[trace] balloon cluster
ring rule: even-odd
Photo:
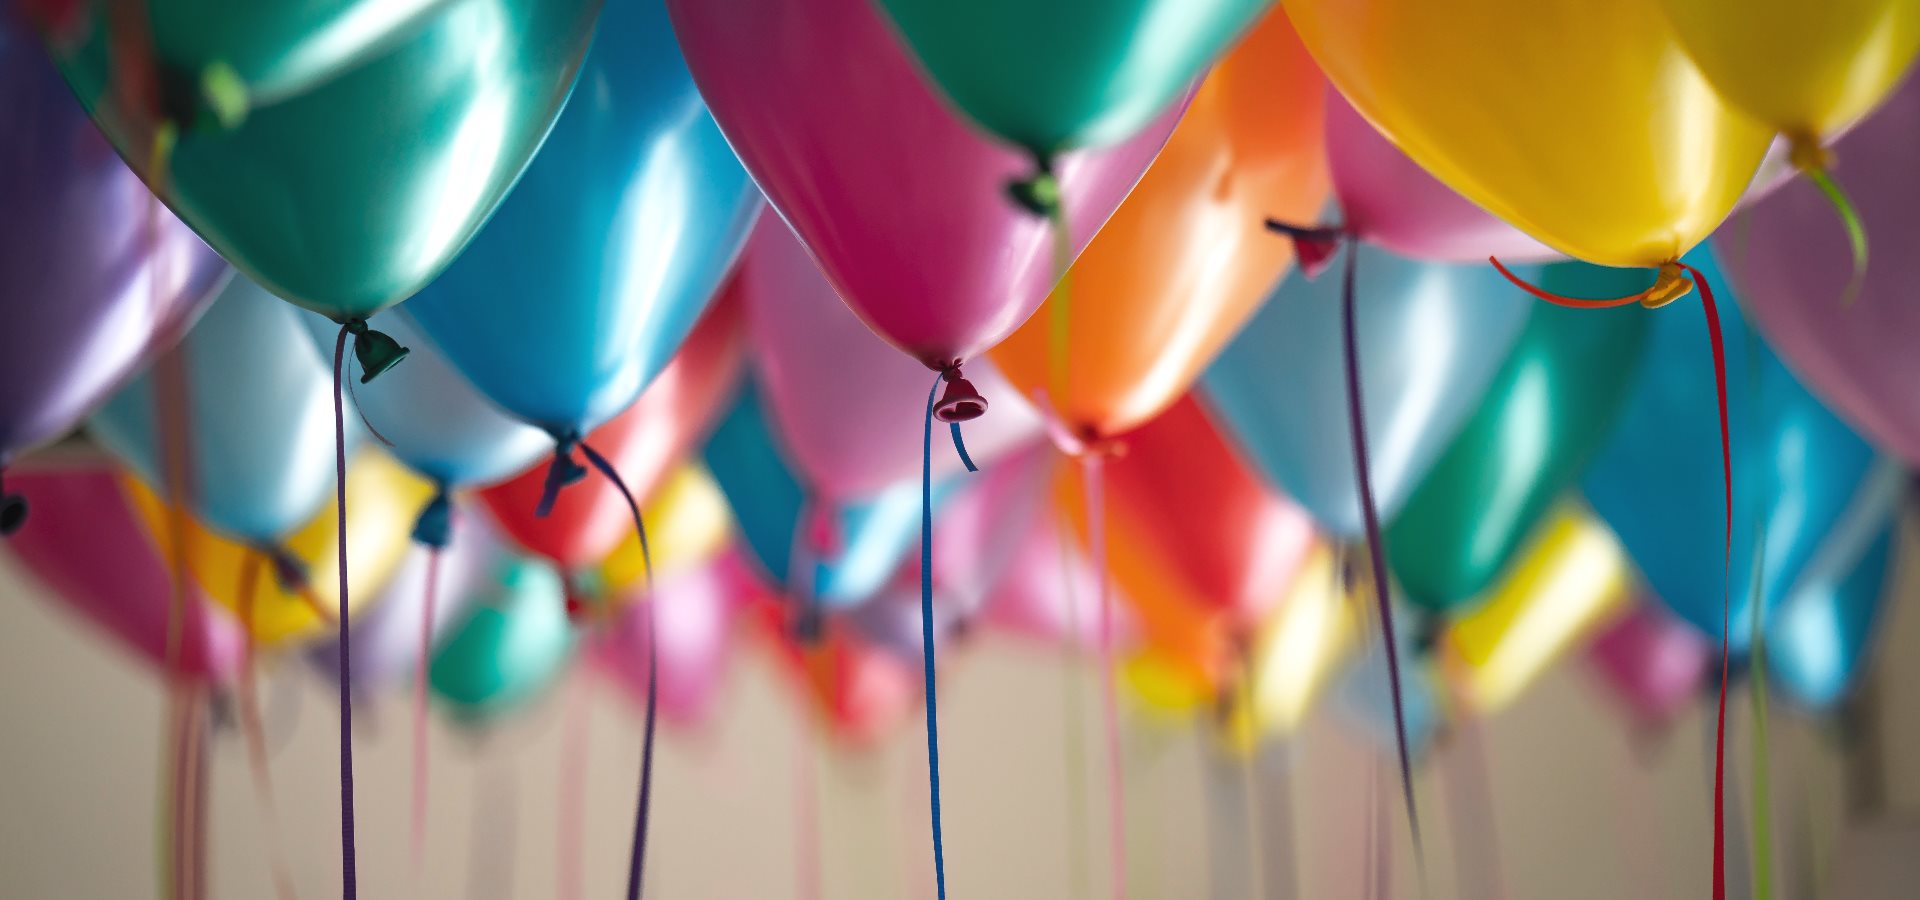
[[[937,664],[984,632],[1096,650],[1139,710],[1203,717],[1235,748],[1294,731],[1329,689],[1398,748],[1417,839],[1410,766],[1450,718],[1500,710],[1553,661],[1581,648],[1641,726],[1659,727],[1751,662],[1801,705],[1833,707],[1865,665],[1892,565],[1905,464],[1920,460],[1905,257],[1865,249],[1920,240],[1920,84],[1899,85],[1920,44],[1920,6],[1901,0],[1749,7],[1731,0],[1289,0],[731,0],[251,3],[11,3],[1,15],[0,231],[0,524],[9,551],[59,599],[179,685],[246,686],[257,665],[306,660],[340,683],[342,703],[404,682],[475,726],[528,706],[578,659],[640,700],[648,735],[629,895],[642,885],[654,717],[693,726],[713,707],[736,633],[762,634],[832,734],[860,743],[925,707],[936,870],[942,897]],[[346,870],[352,872],[350,743],[343,741]],[[1696,290],[1705,316],[1658,310]],[[957,452],[934,451],[936,418]]]

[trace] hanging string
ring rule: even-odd
[[[1860,293],[1867,269],[1869,248],[1865,225],[1847,194],[1831,174],[1832,154],[1815,139],[1796,135],[1790,141],[1790,161],[1817,189],[1839,217],[1847,235],[1852,255],[1853,272],[1842,296],[1842,306],[1851,306]]]
[[[1388,671],[1403,799],[1416,855],[1424,865],[1424,854],[1411,769],[1410,753],[1404,714],[1402,684],[1382,534],[1372,487],[1365,424],[1355,305],[1355,285],[1358,254],[1350,247],[1345,259],[1342,304],[1346,394],[1356,479],[1368,548],[1372,579]]]
[[[436,544],[427,544],[424,592],[417,647],[418,666],[413,687],[411,719],[412,742],[411,859],[416,874],[422,870],[426,843],[429,770],[427,714],[429,681],[428,672],[432,651],[442,547]]]
[[[1767,684],[1764,632],[1761,625],[1762,589],[1765,524],[1762,520],[1756,544],[1750,605],[1753,648],[1749,666],[1752,752],[1753,756],[1751,829],[1753,846],[1752,868],[1754,900],[1770,900],[1772,884],[1772,842],[1768,733]]]
[[[582,833],[587,760],[589,748],[590,700],[593,683],[592,672],[583,669],[575,675],[564,713],[561,749],[561,778],[559,788],[559,823],[557,831],[557,900],[579,900],[582,895]]]
[[[185,823],[185,766],[187,761],[186,732],[186,697],[189,689],[184,681],[175,681],[169,691],[168,714],[168,741],[162,759],[162,788],[159,792],[156,821],[161,890],[161,895],[169,900],[185,900],[185,867],[183,863]]]
[[[638,900],[643,890],[645,853],[650,820],[651,788],[658,701],[658,643],[653,593],[654,585],[649,542],[639,503],[609,460],[583,440],[578,445],[590,464],[612,483],[629,507],[642,553],[645,593],[642,603],[642,616],[646,634],[647,684],[641,775],[626,895],[629,900]]]
[[[277,896],[283,900],[296,900],[297,894],[282,843],[277,812],[277,802],[271,776],[258,695],[256,616],[258,591],[263,559],[259,553],[247,553],[241,563],[238,594],[242,628],[245,634],[242,669],[239,684],[241,726],[256,796],[265,825],[270,870]]]
[[[1250,744],[1240,753],[1239,764],[1240,785],[1245,811],[1245,824],[1250,891],[1250,896],[1262,900],[1267,897],[1262,812],[1256,766],[1260,743],[1256,723],[1255,681],[1250,650],[1243,641],[1238,653],[1240,688],[1237,692],[1241,726],[1247,729]]]
[[[1078,664],[1083,656],[1081,640],[1083,636],[1073,574],[1070,540],[1067,530],[1063,528],[1056,532],[1066,610],[1066,631],[1071,659],[1063,668],[1063,723],[1066,728],[1066,739],[1063,744],[1065,774],[1068,790],[1068,860],[1072,898],[1086,898],[1090,893],[1086,860],[1088,855],[1086,813],[1087,802],[1084,730],[1085,719],[1081,672]]]
[[[1116,900],[1124,900],[1128,888],[1127,881],[1123,758],[1118,722],[1118,705],[1113,652],[1114,642],[1112,599],[1108,586],[1104,503],[1103,452],[1097,449],[1080,456],[1096,602],[1099,618],[1099,665],[1109,798],[1108,815],[1112,893]]]
[[[342,388],[345,352],[348,336],[356,332],[352,324],[345,324],[338,333],[333,358],[333,387],[336,463],[336,501],[338,574],[337,659],[340,745],[339,752],[342,873],[343,900],[354,900],[357,896],[357,870],[355,852],[354,790],[353,785],[351,659],[349,633],[350,614],[344,406]],[[359,331],[366,330],[363,322]]]
[[[802,716],[799,721],[796,751],[794,755],[796,892],[800,900],[821,900],[821,859],[818,772],[819,763],[816,750],[817,733],[810,718]]]
[[[1483,723],[1469,713],[1454,724],[1453,733],[1454,770],[1446,781],[1450,788],[1447,806],[1452,815],[1452,827],[1458,841],[1472,845],[1459,848],[1456,877],[1459,883],[1459,896],[1500,900],[1508,894],[1501,870],[1499,846]]]

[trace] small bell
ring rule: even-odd
[[[934,416],[941,421],[948,423],[961,423],[978,418],[987,412],[988,402],[969,381],[959,375],[957,368],[948,370],[945,376],[946,388],[935,407]]]
[[[1291,225],[1269,218],[1265,223],[1268,230],[1289,237],[1293,242],[1297,265],[1304,276],[1310,280],[1316,277],[1328,267],[1338,250],[1343,233],[1340,228],[1309,228]]]
[[[348,324],[349,331],[355,335],[354,352],[362,371],[360,382],[366,384],[403,360],[411,352],[387,334],[367,328],[363,319]]]
[[[564,436],[559,441],[546,474],[542,494],[536,507],[535,514],[537,518],[544,518],[549,515],[561,489],[583,480],[587,475],[587,469],[573,458],[572,454],[576,439]]]

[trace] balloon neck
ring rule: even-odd
[[[359,383],[368,383],[406,358],[410,351],[387,334],[369,328],[364,317],[355,317],[343,323],[344,329],[354,337],[354,353],[362,372]]]
[[[1429,658],[1434,653],[1446,631],[1448,623],[1447,617],[1442,613],[1429,611],[1416,622],[1413,644],[1415,658]]]
[[[988,408],[988,402],[970,382],[962,376],[959,362],[954,362],[942,368],[941,373],[946,388],[935,406],[934,415],[940,421],[951,424],[966,422],[983,416]]]
[[[1307,227],[1294,225],[1270,218],[1264,221],[1268,230],[1291,239],[1297,263],[1303,275],[1311,280],[1316,277],[1330,265],[1342,242],[1347,235],[1343,227]]]
[[[1685,296],[1692,291],[1694,284],[1677,262],[1669,262],[1660,266],[1655,283],[1640,296],[1639,304],[1648,309],[1657,309]]]
[[[577,434],[569,432],[556,437],[556,447],[545,477],[542,494],[536,507],[535,514],[537,518],[545,518],[550,514],[561,489],[585,479],[588,470],[573,458],[573,452],[579,441]]]
[[[10,536],[20,530],[27,518],[29,510],[28,500],[22,495],[6,493],[4,486],[4,470],[0,468],[0,537]]]
[[[1829,170],[1833,164],[1833,155],[1815,136],[1804,134],[1789,135],[1789,161],[1798,172],[1807,173]]]
[[[225,62],[214,62],[195,72],[163,62],[157,68],[157,98],[159,118],[185,131],[204,130],[231,130],[243,125],[253,105],[248,88],[235,69]]]
[[[1037,217],[1053,219],[1059,211],[1061,202],[1061,193],[1052,157],[1048,155],[1035,155],[1035,172],[1027,177],[1010,181],[1006,187],[1008,197],[1016,206]]]
[[[417,516],[412,532],[412,538],[415,542],[436,550],[445,548],[450,542],[452,525],[450,500],[443,485],[437,485],[435,494]]]
[[[1666,262],[1659,266],[1655,283],[1644,290],[1624,296],[1609,298],[1574,298],[1554,293],[1529,283],[1511,271],[1495,257],[1490,256],[1489,261],[1499,273],[1512,284],[1532,296],[1563,307],[1583,309],[1599,309],[1619,307],[1637,303],[1649,309],[1659,308],[1685,296],[1693,289],[1694,285],[1685,265],[1676,260]]]
[[[825,618],[820,603],[808,601],[797,604],[791,626],[792,637],[795,643],[805,648],[818,647],[823,641],[825,634]]]
[[[268,559],[277,583],[285,592],[297,594],[304,592],[309,587],[309,578],[306,564],[284,546],[276,545],[262,548],[261,552]],[[346,552],[343,547],[339,552]]]

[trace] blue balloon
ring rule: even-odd
[[[1832,706],[1846,695],[1866,659],[1892,571],[1899,503],[1906,476],[1898,465],[1884,458],[1858,489],[1853,502],[1810,561],[1767,624],[1765,653],[1770,679],[1781,694],[1816,709]]]
[[[1389,522],[1473,411],[1523,326],[1531,302],[1486,264],[1463,265],[1416,262],[1361,244],[1355,288],[1357,333],[1373,488],[1381,520]],[[1202,377],[1202,390],[1217,419],[1263,473],[1337,537],[1355,537],[1363,531],[1352,460],[1342,338],[1342,281],[1338,264],[1316,280],[1294,270]]]
[[[720,422],[704,448],[704,461],[731,505],[740,538],[769,580],[801,595],[808,591],[827,609],[852,607],[868,600],[886,586],[908,554],[918,548],[920,525],[919,484],[906,480],[858,502],[833,505],[825,510],[833,539],[827,553],[811,547],[812,493],[800,480],[782,454],[755,389],[750,385]],[[958,479],[946,479],[934,484],[933,501],[936,511],[954,492]],[[811,573],[796,567],[798,549],[813,557]]]
[[[661,0],[608,3],[574,92],[546,142],[494,216],[443,275],[400,308],[482,392],[512,414],[555,434],[586,433],[627,407],[666,364],[710,300],[762,206],[760,195],[712,120],[685,66]]]
[[[1706,324],[1694,297],[1657,312],[1644,359],[1613,436],[1595,456],[1581,486],[1593,510],[1611,526],[1661,601],[1683,619],[1717,641],[1730,608],[1729,648],[1740,655],[1751,645],[1755,539],[1764,521],[1766,540],[1761,598],[1763,620],[1778,608],[1856,499],[1877,463],[1877,453],[1803,386],[1747,325],[1710,254],[1699,249],[1686,258],[1716,287],[1724,340],[1733,472],[1734,508],[1731,566],[1724,568],[1725,505],[1716,394]],[[1584,266],[1598,296],[1618,288],[1616,271]]]
[[[331,497],[336,473],[331,361],[318,356],[294,309],[243,275],[236,274],[182,342],[191,490],[186,507],[211,529],[246,543],[269,547],[314,516]],[[163,496],[167,495],[161,430],[156,427],[156,376],[150,368],[111,397],[90,419],[87,426],[99,443]],[[355,441],[359,432],[349,420],[348,440]]]
[[[387,441],[389,451],[404,464],[444,489],[487,485],[519,473],[551,450],[551,439],[540,430],[511,417],[478,392],[417,328],[398,317],[381,322],[384,331],[412,351],[404,361],[364,385],[353,378],[350,400],[372,430]],[[298,316],[323,354],[331,357],[340,326],[322,315],[302,310]]]

